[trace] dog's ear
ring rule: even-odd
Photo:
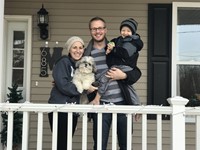
[[[89,56],[88,57],[88,58],[92,65],[92,72],[95,73],[96,73],[97,69],[96,68],[96,64],[93,57]]]
[[[95,72],[97,71],[95,62],[93,62],[92,69],[93,67],[92,71],[93,73],[97,73]]]
[[[97,69],[96,70],[96,65],[93,65],[93,69],[92,72],[95,73],[96,73]]]
[[[81,62],[80,59],[78,62],[77,60],[75,67],[78,68],[79,68],[79,66]]]

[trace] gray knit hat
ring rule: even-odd
[[[120,29],[121,32],[122,27],[126,26],[129,27],[132,32],[132,34],[135,34],[137,29],[138,24],[133,18],[129,18],[121,22]]]
[[[76,36],[73,36],[69,38],[65,44],[65,45],[67,52],[67,56],[69,53],[69,51],[71,47],[75,42],[80,42],[84,47],[84,42],[80,37]]]

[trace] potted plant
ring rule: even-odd
[[[23,114],[20,112],[16,112],[14,113],[13,124],[13,150],[18,150],[21,145],[22,141],[22,124]],[[13,103],[18,103],[23,99],[22,94],[22,90],[18,90],[18,86],[17,84],[13,84],[11,88],[9,86],[8,89],[10,92],[11,93],[7,94],[8,100],[7,98],[6,102]],[[6,148],[7,144],[7,126],[8,116],[6,112],[1,112],[2,121],[3,123],[3,127],[0,133],[1,137],[1,142]]]

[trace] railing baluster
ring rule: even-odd
[[[52,135],[52,150],[56,150],[57,148],[57,136],[58,122],[58,112],[56,111],[54,112],[53,113],[53,120]]]
[[[147,116],[148,115],[144,114],[142,116],[142,150],[147,150]]]
[[[199,130],[200,122],[200,116],[196,116],[196,150],[200,150],[200,128]]]
[[[82,127],[82,150],[87,150],[87,127],[88,121],[87,120],[88,118],[87,113],[85,113],[83,114]]]
[[[14,117],[13,111],[8,111],[8,115],[7,130],[7,150],[12,150],[13,138],[13,115]]]
[[[67,150],[72,150],[72,128],[73,116],[72,118],[73,113],[71,112],[69,112],[68,115],[68,124],[67,137]]]
[[[117,113],[113,113],[112,116],[112,150],[116,150],[117,148],[117,137],[116,139],[117,135],[116,137],[117,129]]]
[[[157,116],[157,150],[162,150],[162,116],[163,115],[159,114]]]
[[[42,150],[42,146],[43,140],[42,135],[43,137],[43,112],[38,112],[38,125],[37,130],[38,128],[37,133],[37,150]]]
[[[97,150],[101,150],[102,148],[102,113],[98,113],[98,120],[97,118],[98,123],[97,136]]]
[[[132,114],[127,114],[127,150],[131,150],[132,148],[132,129],[133,131],[132,126]]]
[[[23,112],[23,122],[22,137],[22,150],[27,150],[28,148],[28,142],[29,128],[29,113],[27,112]]]

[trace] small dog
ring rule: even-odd
[[[82,90],[88,90],[91,85],[95,80],[95,76],[94,74],[96,70],[94,59],[90,56],[85,56],[80,59],[82,60],[79,60],[76,64],[76,68],[73,78],[72,82],[76,85],[78,91],[81,93],[84,91]]]

